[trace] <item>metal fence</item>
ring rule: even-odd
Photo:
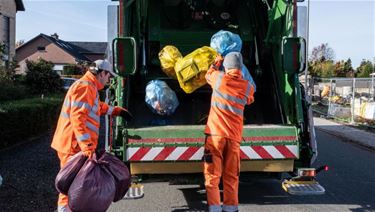
[[[307,91],[311,96],[313,111],[327,117],[338,119],[354,124],[354,123],[374,126],[375,120],[375,81],[374,76],[371,78],[312,78],[308,79],[308,87]]]

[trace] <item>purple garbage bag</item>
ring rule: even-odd
[[[74,179],[83,165],[87,159],[82,153],[81,151],[70,158],[67,162],[60,170],[56,177],[55,182],[55,186],[58,192],[62,193],[66,195],[68,194],[69,187],[70,187]]]
[[[111,203],[114,199],[116,191],[116,186],[114,177],[108,169],[108,162],[103,161],[97,158],[97,154],[94,154],[92,159],[87,160],[78,173],[75,178],[69,189],[68,196],[69,200],[68,204],[70,209],[73,211],[80,211],[101,212],[106,211],[109,207]]]
[[[108,166],[107,167],[113,176],[115,180],[116,188],[116,193],[113,202],[115,202],[121,200],[124,196],[130,187],[131,179],[129,171],[126,165],[114,155],[107,153],[103,153],[99,160],[103,161],[108,162]]]

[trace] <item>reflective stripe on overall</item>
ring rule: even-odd
[[[252,98],[253,93],[251,84],[242,78],[238,78],[227,76],[222,72],[214,73],[211,86],[213,91],[211,101],[211,108],[205,132],[207,135],[205,143],[204,158],[204,171],[207,200],[209,207],[209,211],[238,211],[238,184],[240,161],[240,141],[242,136],[243,120],[243,113],[245,105],[252,102],[249,98]],[[223,207],[221,207],[219,184],[222,176],[224,189],[223,194]]]

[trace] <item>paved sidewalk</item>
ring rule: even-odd
[[[315,128],[342,138],[349,141],[357,143],[364,146],[375,150],[375,133],[373,133],[358,129],[348,126],[337,123],[326,119],[315,117],[314,118],[314,122]]]

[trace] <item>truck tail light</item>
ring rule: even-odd
[[[298,176],[301,177],[315,177],[316,175],[316,170],[313,168],[308,168],[306,169],[299,169],[298,172]]]

